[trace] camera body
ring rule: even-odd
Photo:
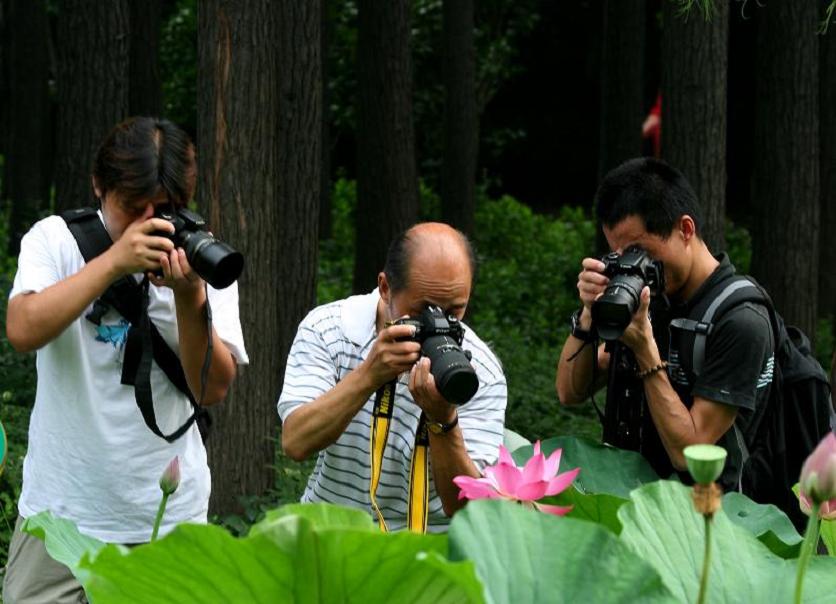
[[[622,335],[640,305],[641,290],[647,285],[650,289],[651,296],[663,295],[665,284],[663,266],[661,262],[651,258],[646,251],[637,246],[631,246],[621,255],[615,252],[608,254],[602,258],[605,268],[603,272],[610,280],[604,292],[592,305],[593,326],[602,339],[608,341],[615,340]]]
[[[397,320],[394,324],[415,326],[415,334],[406,340],[420,342],[422,354],[430,359],[432,373],[439,391],[448,402],[457,405],[464,404],[472,398],[479,386],[478,377],[470,362],[470,352],[461,349],[465,331],[459,320],[451,315],[446,315],[439,307],[429,305],[416,317],[410,317]]]
[[[209,232],[205,221],[202,216],[183,207],[172,212],[167,208],[158,208],[154,216],[167,221],[174,225],[176,231],[172,234],[160,231],[153,233],[171,240],[176,247],[182,247],[192,268],[206,281],[216,289],[223,289],[237,280],[243,270],[244,256],[227,244],[213,237]]]

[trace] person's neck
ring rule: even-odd
[[[690,274],[686,283],[680,291],[680,296],[683,301],[689,301],[693,296],[719,265],[719,262],[705,245],[701,244],[696,251]]]

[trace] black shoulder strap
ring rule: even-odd
[[[112,307],[130,323],[125,349],[121,384],[134,386],[137,404],[147,426],[153,433],[171,443],[184,434],[196,419],[200,411],[188,385],[180,360],[148,317],[148,280],[139,285],[129,274],[114,282],[94,305],[94,310],[85,317],[98,325],[107,307]],[[152,357],[168,378],[189,400],[195,411],[182,426],[169,435],[163,434],[158,427],[153,406],[150,378]],[[68,211],[61,214],[78,245],[84,259],[88,262],[108,249],[113,244],[110,236],[99,218],[97,210],[90,208],[82,208]]]
[[[692,371],[697,376],[701,374],[705,357],[707,339],[711,334],[716,323],[728,310],[745,302],[753,302],[762,304],[767,308],[774,337],[776,352],[779,344],[780,330],[771,300],[762,287],[749,277],[736,275],[723,281],[714,287],[720,291],[714,296],[707,296],[707,303],[695,308],[694,312],[699,318],[691,317],[685,321],[680,320],[680,326],[687,330],[695,332],[692,355]]]

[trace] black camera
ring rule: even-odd
[[[664,276],[662,263],[650,258],[646,251],[637,246],[631,246],[621,255],[614,252],[601,258],[605,265],[604,273],[610,280],[604,292],[593,304],[591,310],[594,328],[603,340],[615,340],[623,334],[639,307],[641,291],[645,286],[649,286],[652,297],[664,293]]]
[[[431,371],[439,391],[448,402],[457,405],[464,404],[472,398],[479,386],[478,377],[470,362],[470,351],[463,351],[461,347],[465,331],[458,319],[452,315],[446,316],[442,310],[435,306],[427,306],[418,317],[410,317],[394,321],[395,325],[412,325],[416,328],[414,336],[408,339],[421,343],[422,354],[430,359]]]
[[[198,214],[185,208],[178,209],[173,212],[167,208],[158,208],[154,216],[172,223],[175,228],[174,234],[158,231],[153,234],[170,239],[176,246],[184,249],[189,263],[200,276],[216,289],[226,288],[238,279],[242,271],[244,262],[243,255],[227,244],[213,237],[208,231],[205,220]]]

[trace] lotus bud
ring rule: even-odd
[[[160,479],[160,488],[165,495],[170,495],[176,491],[179,485],[181,476],[180,475],[179,456],[175,456],[167,466]]]
[[[836,498],[836,434],[830,432],[819,444],[803,465],[799,483],[800,492],[811,501],[818,504],[823,504]]]

